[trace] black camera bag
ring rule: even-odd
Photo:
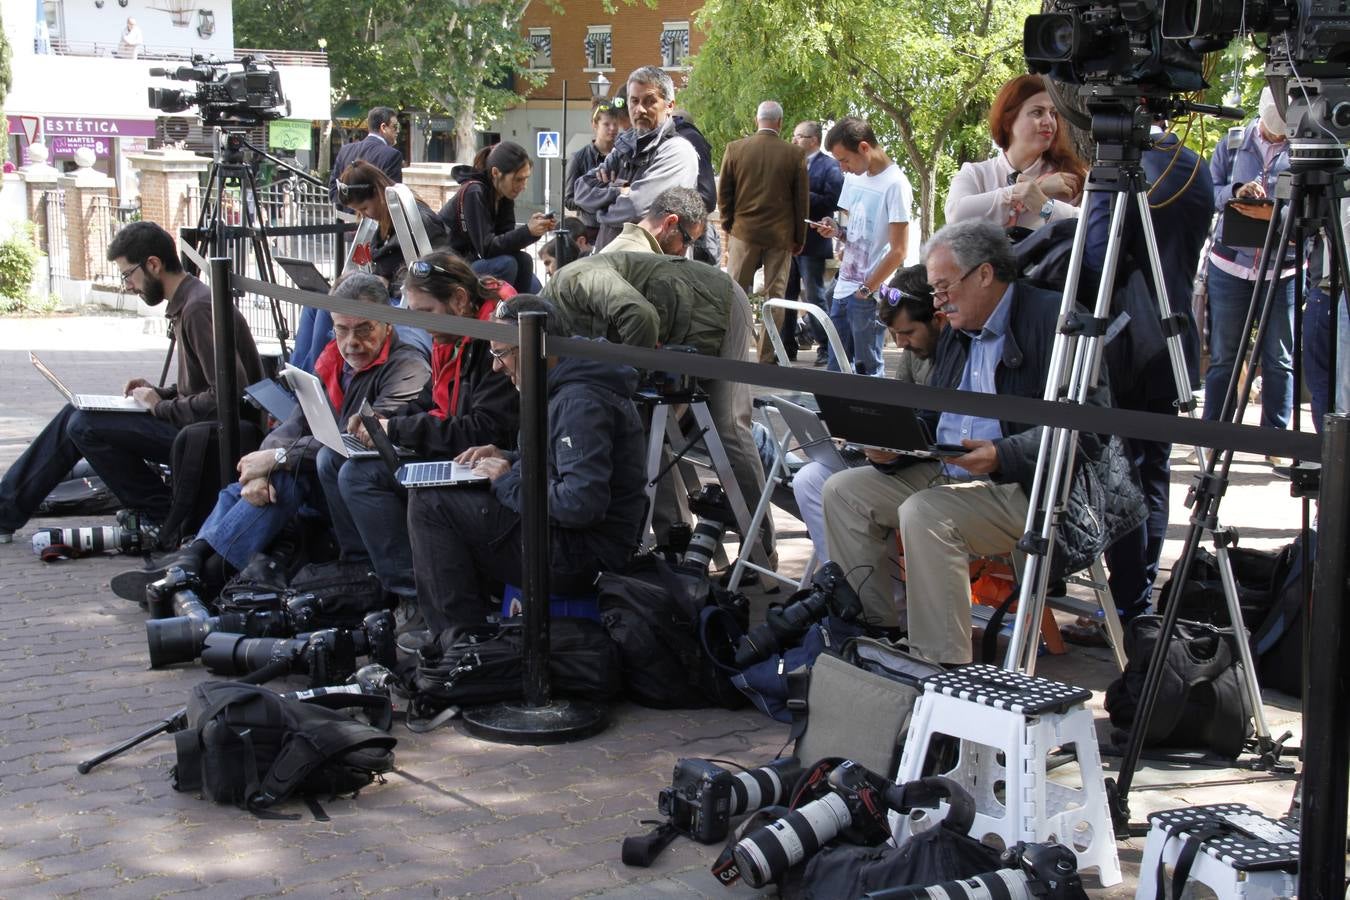
[[[346,562],[338,560],[304,565],[288,582],[281,562],[265,554],[256,555],[247,568],[238,573],[222,588],[216,604],[221,612],[250,612],[261,609],[275,611],[289,598],[312,593],[315,599],[314,628],[352,628],[360,625],[367,614],[388,609],[392,598],[384,590],[368,562]]]
[[[396,739],[383,730],[351,718],[342,708],[376,709],[377,718],[387,723],[392,719],[389,697],[366,694],[328,694],[310,702],[278,694],[263,686],[224,681],[206,681],[193,687],[186,710],[186,727],[176,735],[177,762],[171,772],[173,787],[180,791],[198,791],[215,802],[234,804],[259,814],[293,795],[309,796],[353,794],[393,768]]]
[[[422,651],[412,679],[413,695],[409,713],[415,718],[428,718],[447,708],[477,705],[523,699],[524,647],[523,620],[514,617],[497,626],[484,626],[469,632],[446,630],[432,649]],[[549,622],[549,671],[552,694],[592,700],[610,700],[617,696],[621,690],[618,651],[601,624],[588,619],[558,617]]]
[[[1234,758],[1241,752],[1246,739],[1252,734],[1251,711],[1231,629],[1222,629],[1208,624],[1178,620],[1167,652],[1157,696],[1143,745],[1147,747],[1208,749],[1225,758]],[[1121,676],[1107,688],[1104,704],[1116,729],[1129,729],[1133,725],[1153,651],[1161,634],[1162,616],[1142,615],[1132,621],[1125,632],[1125,646],[1128,662]]]
[[[647,707],[695,709],[713,706],[735,709],[745,705],[745,697],[730,683],[735,647],[748,622],[748,609],[744,599],[714,587],[707,578],[675,570],[661,557],[651,554],[635,557],[623,573],[603,572],[596,581],[601,620],[620,653],[627,697],[637,703]]]

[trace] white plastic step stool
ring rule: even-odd
[[[1095,869],[1102,886],[1116,885],[1122,880],[1091,711],[1082,705],[1093,696],[1089,690],[987,665],[972,665],[923,679],[924,692],[916,702],[896,780],[903,784],[923,777],[931,739],[938,734],[960,739],[956,765],[944,774],[966,788],[975,800],[976,812],[970,835],[989,844],[994,836],[1007,848],[1018,842],[1056,841],[1074,851],[1080,872]],[[1081,788],[1048,778],[1048,754],[1072,743],[1076,751]],[[897,843],[929,824],[918,810],[914,816],[891,815],[892,832]]]
[[[1148,815],[1150,826],[1140,871],[1136,900],[1164,900],[1171,885],[1173,871],[1164,871],[1164,894],[1158,892],[1157,875],[1160,862],[1173,868],[1193,838],[1201,840],[1191,863],[1188,880],[1208,886],[1220,900],[1261,900],[1294,896],[1297,892],[1299,826],[1288,820],[1274,820],[1242,804],[1217,804],[1169,810]]]

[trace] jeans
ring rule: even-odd
[[[829,559],[823,508],[823,490],[829,477],[846,467],[841,458],[836,465],[828,465],[819,461],[811,461],[794,473],[791,484],[795,499],[815,552],[817,566]]]
[[[1345,398],[1341,389],[1334,384],[1335,374],[1331,370],[1331,335],[1333,308],[1331,296],[1321,288],[1311,287],[1308,292],[1304,309],[1302,325],[1303,355],[1303,379],[1311,396],[1311,409],[1314,427],[1319,434],[1322,430],[1323,417],[1332,410],[1332,389],[1336,388],[1337,400],[1343,404]],[[1346,335],[1338,329],[1337,369],[1341,369]]]
[[[878,318],[875,301],[859,299],[854,293],[843,297],[835,296],[830,307],[830,317],[839,333],[844,349],[852,361],[854,373],[879,376],[883,374],[882,357],[882,347],[886,332],[885,327]],[[831,347],[828,366],[830,371],[841,371],[840,365]]]
[[[1210,364],[1205,376],[1204,419],[1219,419],[1236,358],[1247,337],[1241,333],[1250,304],[1254,283],[1228,274],[1210,263],[1208,271],[1210,338]],[[1280,279],[1274,294],[1267,329],[1260,346],[1253,351],[1252,361],[1259,360],[1262,377],[1262,426],[1284,429],[1289,424],[1293,401],[1292,358],[1293,354],[1293,278]]]
[[[301,478],[291,471],[273,471],[270,482],[276,494],[276,501],[261,507],[254,506],[241,498],[242,485],[235,481],[220,491],[216,505],[198,532],[197,539],[206,541],[214,551],[236,569],[243,570],[256,554],[266,549],[289,521],[299,510],[307,492]]]
[[[829,308],[824,290],[825,257],[797,256],[794,263],[800,276],[802,301],[812,304],[820,308],[828,314]],[[826,331],[820,321],[813,316],[808,316],[811,335],[817,343],[817,358],[824,360],[828,355]]]
[[[144,462],[168,463],[178,428],[149,414],[116,412],[81,412],[68,404],[59,411],[0,480],[0,529],[14,531],[24,526],[50,491],[62,481],[78,460],[84,457],[124,505],[140,509],[153,521],[164,521],[171,506],[171,488]]]
[[[489,488],[430,488],[410,492],[408,507],[408,530],[410,534],[419,608],[434,635],[448,628],[482,625],[487,611],[488,589],[498,584],[521,584],[523,555],[520,516],[500,503]],[[548,593],[587,594],[602,565],[594,552],[587,550],[577,534],[555,526],[550,528],[550,577]]]
[[[412,551],[407,529],[407,491],[396,481],[383,461],[378,459],[347,459],[325,447],[318,455],[318,473],[330,514],[333,530],[344,560],[370,561],[385,590],[404,596],[415,596],[416,588],[413,576]]]
[[[536,293],[543,288],[533,271],[533,264],[530,256],[522,251],[489,258],[475,260],[470,263],[471,268],[476,274],[493,276],[512,285],[518,293]]]

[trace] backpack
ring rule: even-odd
[[[34,516],[60,516],[95,515],[116,511],[122,504],[102,479],[91,471],[86,475],[79,475],[78,471],[81,467],[77,466],[76,472],[53,488],[37,509]]]
[[[305,796],[354,794],[393,768],[396,739],[386,732],[393,716],[388,696],[339,692],[315,695],[304,701],[300,696],[279,694],[261,686],[225,681],[207,681],[193,686],[186,710],[186,727],[176,734],[177,761],[170,773],[174,789],[185,792],[198,791],[215,802],[233,804],[260,815],[294,795]],[[381,728],[357,721],[341,710],[352,706],[374,711]]]
[[[601,621],[619,650],[628,697],[641,706],[690,709],[715,706],[736,710],[746,701],[730,683],[735,647],[748,624],[748,604],[743,597],[714,588],[706,577],[674,570],[662,557],[650,554],[635,557],[623,573],[603,572],[596,580]]]

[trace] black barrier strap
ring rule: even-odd
[[[1267,456],[1293,457],[1305,461],[1321,461],[1321,444],[1318,435],[1245,425],[1191,419],[1186,417],[1002,395],[993,395],[901,382],[893,379],[766,365],[699,354],[673,352],[584,339],[551,337],[546,341],[549,355],[580,358],[768,388],[834,396],[851,400],[946,411],[963,415],[1063,428],[1157,442],[1236,450]],[[508,344],[517,344],[517,330],[507,325],[370,304],[296,289],[235,275],[231,283],[236,289],[341,314]]]

